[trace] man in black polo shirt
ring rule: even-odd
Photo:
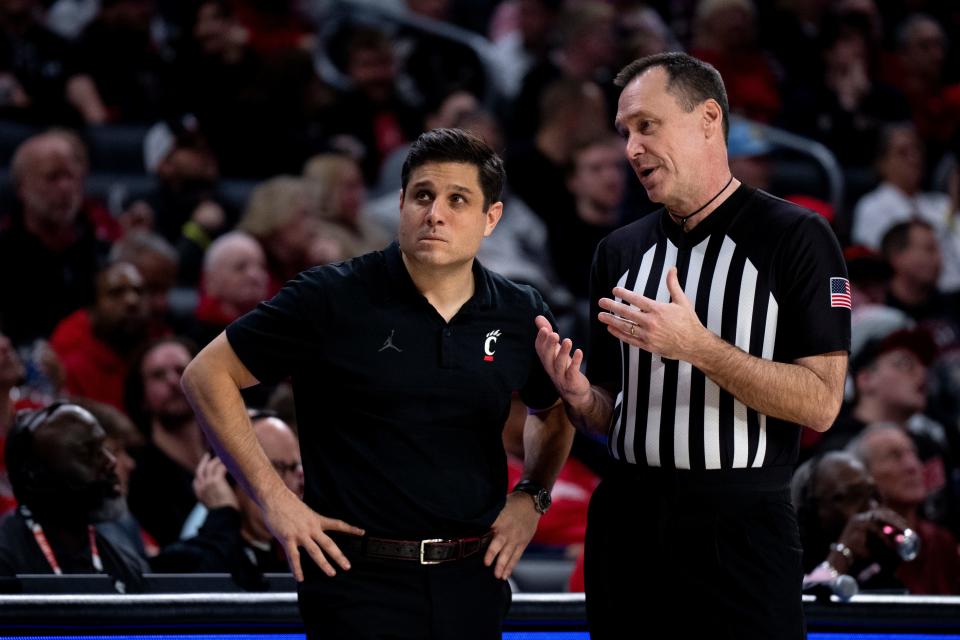
[[[583,355],[541,319],[537,347],[578,427],[607,436],[614,469],[594,493],[588,516],[585,563],[588,620],[593,638],[620,638],[623,625],[638,624],[650,637],[771,638],[803,638],[801,597],[801,552],[796,519],[790,503],[789,482],[797,458],[801,425],[825,432],[840,409],[850,338],[850,289],[838,243],[820,216],[740,183],[731,173],[725,144],[729,108],[722,79],[714,68],[685,54],[669,53],[636,60],[619,73],[620,96],[616,125],[626,139],[626,154],[650,199],[664,208],[609,235],[597,248],[591,282],[592,319],[590,353],[586,376],[579,370]]]
[[[263,509],[267,525],[284,546],[299,586],[301,610],[310,636],[323,631],[323,638],[499,638],[502,619],[510,602],[507,579],[549,504],[549,490],[569,449],[573,433],[535,351],[535,316],[550,313],[538,293],[485,270],[474,258],[483,237],[491,234],[501,215],[502,162],[483,142],[461,131],[440,129],[422,135],[413,145],[403,169],[398,243],[347,262],[304,271],[271,300],[232,324],[196,358],[183,375],[183,385],[212,442]],[[238,389],[289,378],[293,381],[306,483],[304,504],[285,487],[253,437]],[[507,465],[500,435],[515,391],[531,410],[524,432],[525,478],[504,501]]]

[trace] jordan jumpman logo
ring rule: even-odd
[[[393,337],[396,329],[393,329],[381,348],[377,352],[381,352],[387,349],[393,349],[398,352],[402,352],[402,349],[393,344]]]

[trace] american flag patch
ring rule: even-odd
[[[847,278],[839,277],[830,277],[830,306],[852,309],[851,292],[849,281]]]

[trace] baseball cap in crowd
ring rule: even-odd
[[[860,245],[851,245],[844,249],[843,253],[847,266],[849,281],[855,284],[886,283],[892,276],[892,269],[886,260],[877,252],[867,247]]]
[[[731,117],[727,145],[728,158],[739,158],[763,156],[771,152],[773,147],[759,126],[741,118]]]
[[[187,114],[177,120],[161,121],[150,127],[144,137],[143,150],[144,166],[148,173],[156,175],[159,165],[178,147],[199,145],[203,140],[196,117],[191,114]]]
[[[914,327],[896,329],[890,333],[883,335],[871,336],[862,341],[857,350],[851,352],[850,370],[853,375],[874,362],[882,355],[893,351],[904,350],[911,352],[927,367],[931,365],[937,354],[937,348],[933,339],[925,329]]]

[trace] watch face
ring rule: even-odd
[[[547,490],[542,490],[537,493],[536,498],[538,509],[542,513],[546,512],[550,507],[552,503],[552,499],[550,494]]]
[[[551,507],[552,501],[550,492],[543,488],[528,481],[522,481],[516,485],[514,491],[521,491],[530,495],[534,502],[535,507],[538,512],[542,514]]]

